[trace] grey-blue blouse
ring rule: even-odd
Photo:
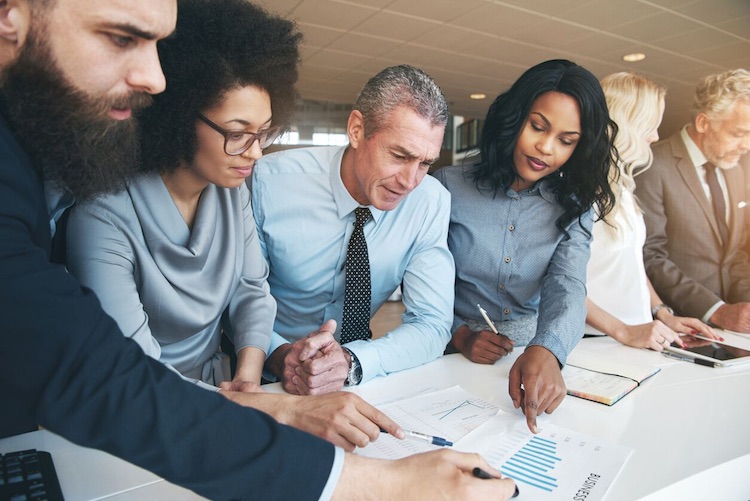
[[[105,311],[116,320],[124,335],[135,340],[148,355],[175,369],[186,378],[214,385],[229,377],[218,369],[221,332],[225,329],[233,340],[237,351],[245,347],[256,347],[267,352],[277,307],[267,284],[268,268],[261,254],[248,190],[244,184],[240,188],[229,189],[208,185],[201,195],[192,231],[188,227],[159,175],[147,174],[136,179],[122,192],[102,197],[75,207],[70,216],[67,232],[67,255],[69,269],[81,283],[96,293]]]
[[[494,194],[490,189],[479,189],[471,177],[469,165],[440,168],[434,175],[450,192],[452,201],[448,243],[456,264],[455,298],[453,331],[464,323],[476,330],[486,325],[477,308],[478,303],[486,310],[500,332],[507,335],[518,344],[541,345],[548,349],[564,364],[568,354],[582,337],[585,324],[586,275],[593,220],[590,211],[581,218],[582,228],[577,219],[568,225],[569,239],[556,227],[555,222],[563,211],[545,180],[538,182],[533,188],[519,192],[509,189]]]

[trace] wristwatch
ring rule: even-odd
[[[350,362],[349,369],[347,377],[344,382],[344,386],[356,386],[361,382],[362,378],[362,368],[360,363],[358,359],[354,353],[346,347],[342,347],[345,351],[349,353],[350,357]]]
[[[657,315],[658,313],[661,309],[665,309],[667,311],[672,315],[674,315],[674,310],[665,304],[662,303],[653,307],[651,310],[652,317],[653,319],[657,319]]]

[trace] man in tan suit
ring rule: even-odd
[[[636,178],[636,193],[643,208],[647,229],[644,257],[647,273],[659,295],[682,315],[696,317],[725,329],[750,333],[750,261],[744,247],[746,220],[749,216],[746,175],[750,172],[750,80],[750,72],[740,69],[705,77],[698,85],[693,105],[693,120],[680,131],[653,147],[654,159],[652,168]]]

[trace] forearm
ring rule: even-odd
[[[536,335],[529,344],[542,346],[553,353],[561,364],[564,364],[568,354],[572,351],[583,336],[586,319],[586,294],[585,287],[581,281],[567,276],[546,276],[542,286],[542,294]]]
[[[654,288],[650,280],[647,276],[646,280],[649,291],[650,303],[650,307],[653,308],[658,305],[663,304],[662,300]]]
[[[252,408],[263,412],[271,416],[280,423],[290,425],[294,425],[294,410],[297,400],[304,397],[282,393],[280,394],[274,394],[262,392],[252,393],[222,390],[219,390],[219,393],[230,400],[244,407]]]
[[[236,373],[234,377],[234,381],[245,381],[260,384],[261,376],[265,360],[265,352],[256,347],[244,347],[237,354],[237,364]]]
[[[587,311],[586,322],[598,330],[615,339],[622,342],[626,335],[627,329],[627,325],[617,318],[595,304],[592,300],[587,297],[586,302]]]
[[[537,333],[529,344],[542,346],[552,352],[561,364],[565,363],[567,356],[582,338],[585,329],[586,315],[586,275],[590,252],[592,221],[592,210],[581,217],[582,226],[575,220],[567,228],[569,236],[559,242],[540,285],[541,292]]]
[[[395,462],[378,459],[366,458],[350,453],[346,453],[343,469],[331,501],[356,499],[364,501],[376,501],[390,498],[386,494],[387,488],[392,485],[392,478],[387,476],[391,467],[395,465]]]
[[[440,357],[450,339],[448,325],[415,322],[402,324],[385,336],[373,341],[355,341],[345,346],[355,353],[361,364],[363,372],[363,382],[378,376],[384,376],[390,373],[421,365]]]

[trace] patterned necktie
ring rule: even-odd
[[[719,231],[723,244],[728,243],[729,232],[726,220],[726,208],[724,195],[719,184],[718,177],[716,171],[716,167],[710,163],[706,163],[704,166],[706,170],[706,181],[709,187],[712,200],[713,210]]]
[[[358,207],[355,211],[356,219],[354,223],[354,229],[349,241],[346,259],[346,280],[341,334],[340,343],[344,344],[359,339],[370,339],[372,334],[369,328],[370,318],[371,290],[371,281],[368,249],[363,230],[365,224],[371,216],[369,208]]]

